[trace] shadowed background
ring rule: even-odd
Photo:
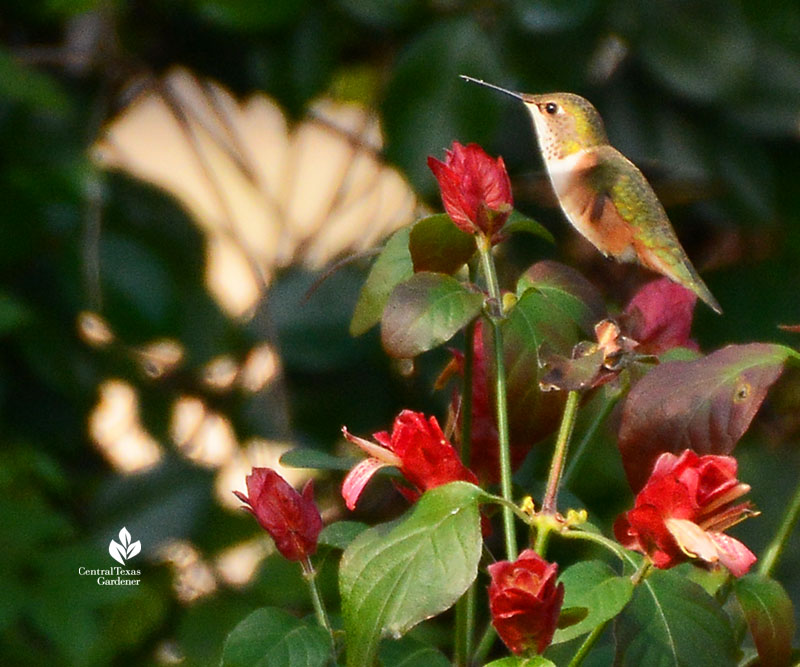
[[[568,90],[587,96],[602,112],[611,142],[644,170],[664,202],[683,245],[726,312],[721,318],[699,305],[693,334],[705,352],[731,342],[772,341],[796,345],[799,338],[776,327],[800,322],[800,41],[800,6],[790,1],[771,3],[769,12],[743,1],[635,2],[509,0],[502,3],[381,0],[28,1],[8,0],[0,13],[0,273],[0,418],[0,655],[6,665],[217,664],[225,634],[251,610],[268,603],[308,611],[298,567],[283,561],[233,496],[251,465],[275,465],[282,452],[299,445],[346,454],[339,427],[361,435],[386,428],[401,407],[443,415],[449,395],[431,388],[448,357],[443,351],[424,355],[413,368],[388,361],[374,332],[352,340],[347,326],[368,262],[349,264],[307,293],[331,262],[373,246],[425,207],[441,208],[426,156],[440,157],[453,140],[478,142],[509,165],[517,206],[553,231],[557,244],[521,237],[506,253],[508,275],[542,257],[556,258],[582,270],[618,309],[650,274],[606,262],[568,227],[550,195],[523,106],[458,79],[463,73],[525,92]],[[761,515],[736,532],[757,554],[772,534],[798,477],[800,385],[789,372],[774,389],[736,453]],[[611,436],[592,444],[583,472],[570,491],[607,526],[631,500]],[[78,567],[109,567],[108,543],[124,525],[143,547],[133,564],[143,570],[141,587],[110,589],[77,574]],[[366,494],[360,518],[393,516],[406,506],[387,484]],[[340,474],[318,479],[318,493],[327,520],[345,515],[337,496]],[[800,555],[800,541],[793,539],[776,576],[800,600],[800,579],[790,566]],[[322,580],[331,601],[336,600],[332,554]],[[299,484],[309,472],[287,469],[286,478]]]

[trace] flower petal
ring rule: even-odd
[[[665,522],[667,528],[683,552],[690,557],[701,559],[709,563],[716,563],[718,559],[718,550],[715,543],[704,530],[694,523],[685,519],[667,518]]]
[[[719,560],[735,577],[740,577],[747,573],[750,568],[758,558],[741,542],[725,534],[716,532],[708,532],[707,535],[715,544],[717,549]]]
[[[342,495],[349,510],[353,510],[365,486],[374,474],[380,469],[391,465],[376,458],[367,458],[354,467],[348,474],[345,479],[342,486]]]
[[[365,439],[351,434],[346,427],[342,427],[342,433],[347,440],[356,445],[371,457],[380,460],[386,465],[390,465],[399,467],[401,464],[401,458],[386,447],[381,444],[377,444]]]

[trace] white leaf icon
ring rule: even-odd
[[[125,565],[125,548],[112,539],[109,545],[109,553],[113,559],[120,563],[120,564]]]
[[[122,545],[124,547],[127,549],[129,544],[131,540],[131,535],[124,526],[119,533],[119,538]]]
[[[127,552],[126,558],[128,559],[132,558],[138,554],[141,550],[141,542],[137,540],[137,541],[129,545]]]

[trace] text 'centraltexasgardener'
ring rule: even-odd
[[[82,566],[78,568],[78,574],[82,576],[95,576],[98,585],[122,586],[138,586],[140,582],[141,570],[135,569],[128,569],[117,566],[99,569],[89,569]]]

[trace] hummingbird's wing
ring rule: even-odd
[[[696,271],[682,247],[657,196],[639,169],[615,148],[607,145],[591,149],[593,153],[594,164],[586,169],[584,176],[594,196],[587,208],[588,219],[597,223],[602,220],[609,226],[611,217],[618,226],[630,229],[630,242],[639,263],[666,276],[695,293],[715,311],[721,313],[721,308]],[[627,259],[627,253],[620,253],[620,259]]]

